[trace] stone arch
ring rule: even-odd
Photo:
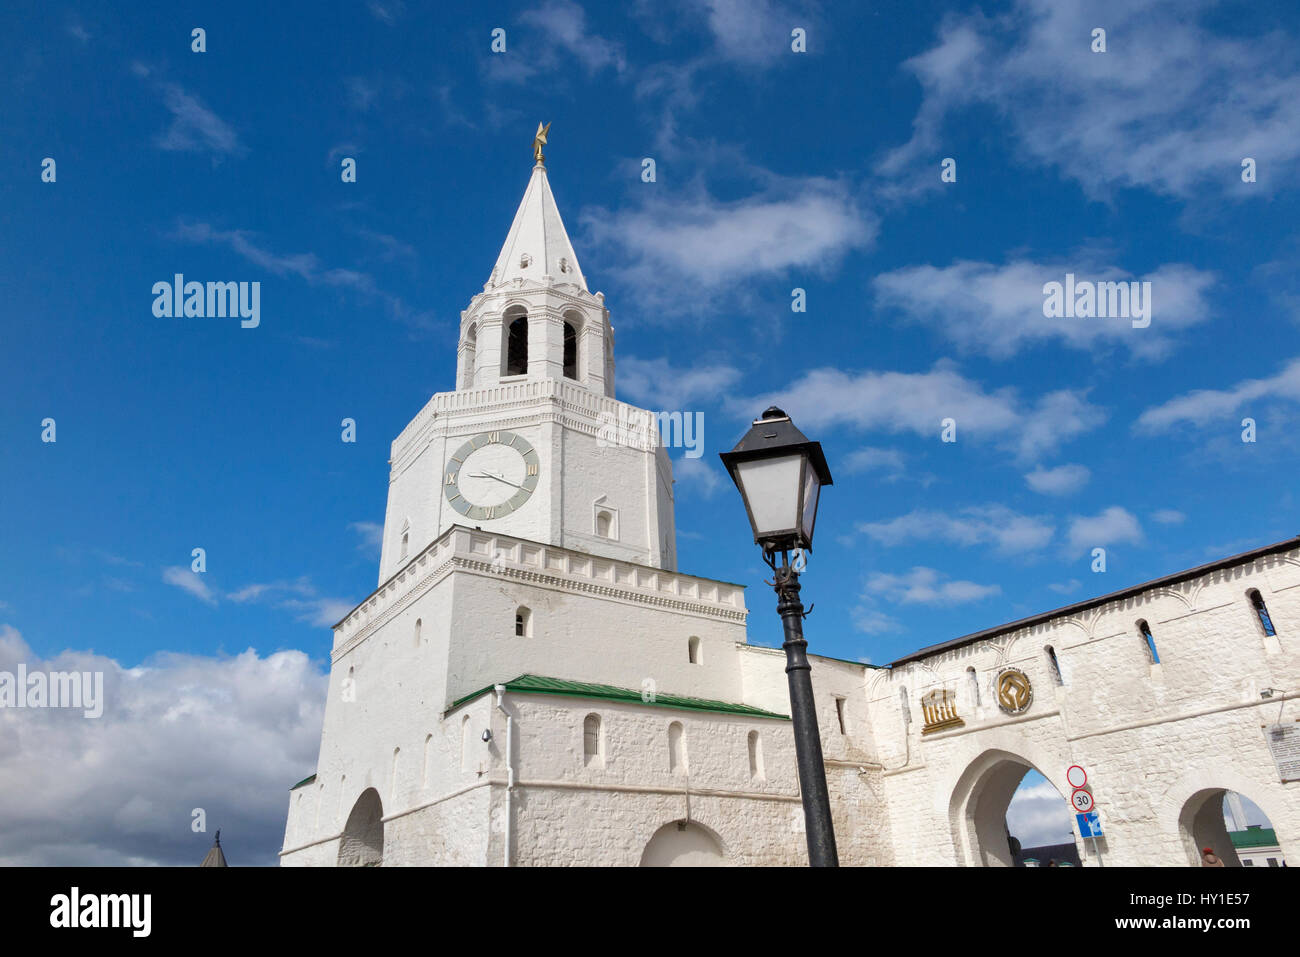
[[[383,858],[384,834],[382,802],[375,788],[367,788],[356,801],[349,816],[340,840],[337,866],[381,866]]]
[[[1030,757],[1027,748],[989,747],[968,763],[950,789],[948,815],[956,863],[960,866],[1014,866],[1013,856],[1007,837],[1006,816],[1012,799],[1026,774],[1031,770],[1038,771],[1062,796],[1071,790],[1064,779],[1043,770],[1061,764],[1037,753]],[[1060,774],[1066,769],[1062,763]]]
[[[529,319],[526,307],[513,305],[505,309],[502,320],[502,342],[500,375],[504,377],[522,375],[526,375],[529,370]]]
[[[1201,848],[1210,845],[1227,866],[1240,866],[1240,861],[1228,838],[1222,811],[1223,798],[1229,790],[1245,796],[1261,810],[1276,830],[1283,857],[1292,862],[1300,858],[1300,842],[1287,832],[1287,822],[1294,819],[1295,813],[1288,814],[1285,793],[1278,800],[1281,785],[1268,785],[1226,763],[1222,763],[1213,768],[1184,776],[1166,792],[1163,825],[1175,829],[1183,858],[1169,863],[1201,866]]]
[[[674,867],[727,866],[727,857],[722,840],[713,830],[693,821],[682,820],[668,823],[657,829],[645,846],[640,861],[641,867]]]

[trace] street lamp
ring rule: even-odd
[[[773,586],[778,596],[777,610],[783,621],[793,727],[810,862],[811,866],[838,866],[820,738],[802,624],[804,614],[797,571],[790,565],[789,554],[792,549],[811,550],[820,489],[833,483],[819,443],[807,440],[781,408],[769,407],[731,451],[719,455],[742,496],[756,543],[762,547],[764,560],[774,572]],[[777,552],[781,554],[781,565],[776,564]]]

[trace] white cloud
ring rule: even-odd
[[[741,378],[740,370],[725,364],[708,365],[689,368],[674,366],[664,357],[648,360],[630,356],[618,359],[617,372],[617,387],[620,395],[625,395],[645,408],[667,411],[689,411],[704,399],[714,401]]]
[[[702,457],[696,458],[679,457],[673,461],[673,475],[677,484],[697,487],[705,498],[711,497],[721,485],[724,477],[720,468],[715,468]]]
[[[382,553],[383,524],[363,521],[350,523],[348,528],[357,533],[359,538],[357,546],[358,550],[377,561]]]
[[[904,64],[919,80],[923,93],[910,142],[886,155],[877,171],[894,182],[907,178],[899,190],[938,188],[937,163],[943,153],[946,119],[987,104],[1008,124],[1016,138],[1013,153],[1077,181],[1091,198],[1105,198],[1115,189],[1135,186],[1186,199],[1212,192],[1262,195],[1259,185],[1244,187],[1239,178],[1241,157],[1254,156],[1279,185],[1289,182],[1300,155],[1300,81],[1294,36],[1248,24],[1242,32],[1201,26],[1215,5],[1204,0],[1019,0],[1005,16],[989,17],[979,12],[944,19],[936,45]],[[1091,29],[1105,26],[1109,48],[1103,55],[1090,52]]]
[[[1007,813],[1007,825],[1012,836],[1019,840],[1022,848],[1069,843],[1073,840],[1072,819],[1068,804],[1052,784],[1041,779],[1036,783],[1030,783],[1028,778],[1013,795]]]
[[[844,461],[844,470],[851,474],[874,471],[884,471],[896,476],[905,470],[904,457],[901,452],[893,449],[870,447],[863,447],[849,454]]]
[[[895,546],[911,541],[935,541],[967,546],[991,544],[1004,553],[1021,553],[1039,550],[1049,544],[1055,531],[1054,523],[1047,517],[1018,514],[1005,506],[996,504],[962,508],[951,514],[935,510],[919,509],[888,521],[859,523],[858,530],[882,545]]]
[[[873,283],[879,304],[931,328],[962,349],[1004,360],[1031,346],[1056,342],[1081,351],[1120,344],[1139,357],[1153,359],[1166,355],[1172,346],[1174,333],[1210,318],[1207,294],[1216,276],[1183,264],[1167,264],[1138,277],[1089,253],[1072,262],[1042,263],[1018,259],[1002,266],[987,262],[959,261],[945,267],[926,265],[906,267],[876,276]],[[1044,284],[1051,282],[1065,283],[1067,273],[1073,273],[1077,281],[1150,281],[1150,326],[1135,329],[1130,318],[1049,318],[1044,315]]]
[[[1152,520],[1160,524],[1169,525],[1175,525],[1182,524],[1186,519],[1186,515],[1179,511],[1171,509],[1161,509],[1152,514]]]
[[[1196,390],[1177,397],[1143,412],[1135,424],[1135,431],[1154,433],[1167,431],[1184,422],[1200,426],[1234,417],[1247,403],[1277,400],[1300,402],[1300,358],[1291,360],[1278,374],[1265,378],[1244,380],[1226,390]]]
[[[1073,593],[1081,587],[1081,582],[1076,579],[1071,579],[1064,583],[1052,583],[1047,586],[1049,590],[1062,595],[1068,595]]]
[[[1143,534],[1137,517],[1120,506],[1111,506],[1093,516],[1081,516],[1072,518],[1068,528],[1067,537],[1070,549],[1075,553],[1085,552],[1094,547],[1107,547],[1119,544],[1140,544],[1143,540]]]
[[[622,49],[618,44],[596,35],[588,28],[584,9],[570,0],[550,0],[539,8],[523,13],[519,18],[521,22],[538,29],[543,33],[545,46],[560,51],[581,63],[588,73],[596,73],[608,66],[621,73],[626,65]]]
[[[284,830],[288,787],[313,770],[319,748],[326,678],[301,651],[282,651],[262,658],[252,648],[232,657],[208,657],[165,652],[132,669],[92,651],[66,651],[50,661],[37,659],[16,629],[0,625],[0,670],[14,671],[20,661],[33,670],[103,672],[105,705],[101,718],[87,720],[81,712],[56,709],[8,709],[0,715],[0,821],[0,866],[59,866],[197,865],[212,844],[212,831],[221,827],[223,847],[233,865],[275,865]],[[206,810],[208,833],[191,832],[191,810]]]
[[[162,87],[164,105],[173,115],[172,125],[157,138],[157,144],[162,150],[199,152],[204,151],[225,155],[241,155],[247,152],[234,129],[207,107],[197,98],[175,84],[165,83]]]
[[[902,604],[953,605],[980,600],[1001,593],[1001,587],[995,584],[983,585],[964,580],[943,580],[947,577],[931,568],[916,565],[908,573],[901,575],[877,572],[866,581],[866,592],[871,595],[880,595],[891,601]]]
[[[165,583],[178,587],[202,601],[210,605],[217,605],[217,599],[213,591],[204,580],[202,576],[189,568],[177,566],[163,568],[162,579]]]
[[[1039,467],[1025,475],[1026,484],[1033,490],[1042,494],[1053,495],[1066,495],[1078,490],[1088,482],[1091,473],[1085,466],[1078,464],[1067,464],[1049,469]]]
[[[632,288],[641,308],[672,306],[677,309],[712,310],[727,306],[719,295],[757,277],[781,276],[794,269],[828,274],[849,251],[870,246],[877,233],[877,220],[862,209],[844,184],[819,178],[777,182],[769,175],[770,184],[760,192],[738,200],[719,200],[701,189],[679,199],[680,192],[656,192],[639,206],[619,210],[585,209],[580,217],[591,245],[611,249],[620,261],[614,273]]]
[[[867,634],[878,634],[901,631],[900,623],[888,615],[866,605],[853,608],[851,615],[854,629]]]
[[[346,599],[334,598],[320,595],[314,585],[305,576],[293,581],[281,581],[249,584],[225,596],[235,603],[255,602],[265,604],[294,613],[296,619],[316,627],[331,627],[340,620],[355,606],[355,602]]]
[[[1101,424],[1105,417],[1103,410],[1088,403],[1083,394],[1066,390],[1049,393],[1035,400],[1023,398],[1010,386],[987,393],[980,384],[962,376],[951,362],[941,361],[926,373],[864,371],[856,374],[833,368],[813,369],[781,391],[758,397],[728,401],[727,409],[739,418],[774,404],[787,411],[805,432],[841,426],[892,433],[909,432],[939,442],[942,419],[952,417],[957,423],[957,440],[994,440],[1026,462]]]

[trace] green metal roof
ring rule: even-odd
[[[315,780],[317,775],[314,772],[313,774],[294,785],[289,790],[294,790]]]
[[[1251,826],[1245,830],[1229,832],[1229,836],[1234,847],[1239,848],[1270,846],[1278,845],[1275,829]]]
[[[741,704],[659,693],[655,693],[652,701],[643,700],[642,691],[599,684],[526,674],[504,684],[508,691],[543,694],[634,703],[666,708],[789,720],[788,716]],[[489,685],[453,702],[448,710],[453,710],[466,702],[492,691],[495,686]]]

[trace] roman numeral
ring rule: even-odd
[[[446,479],[445,484],[449,486],[454,486],[456,483],[457,477],[456,473],[452,472],[448,472],[446,475]]]
[[[532,476],[538,475],[538,464],[529,464],[527,467],[527,475]]]
[[[484,507],[484,519],[493,519],[495,512],[495,507]]]
[[[489,432],[487,435],[487,440],[489,444],[500,443],[500,432]]]

